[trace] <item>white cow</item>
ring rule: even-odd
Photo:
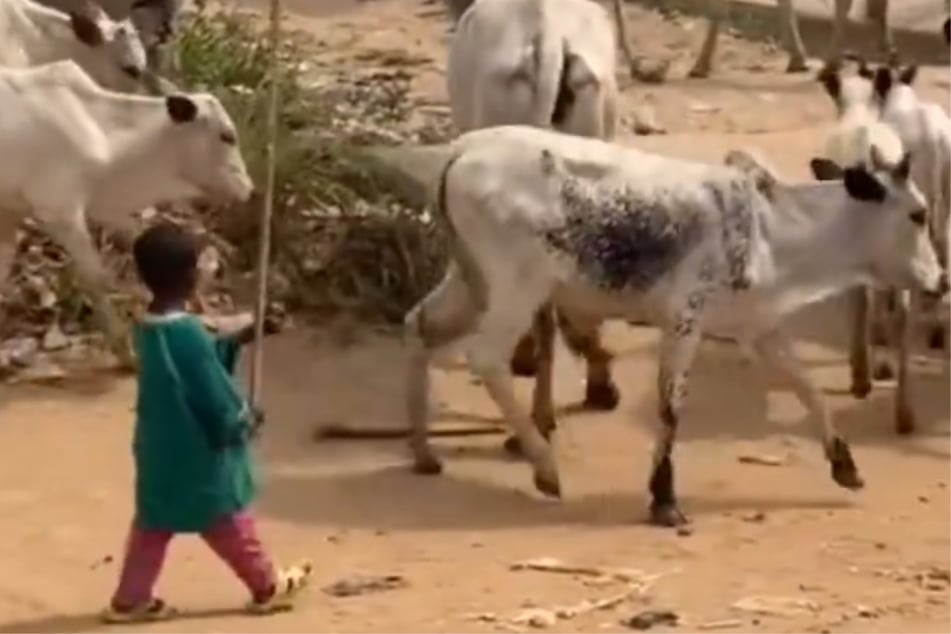
[[[859,74],[849,77],[842,77],[837,66],[827,66],[819,76],[837,106],[839,117],[825,153],[843,166],[867,161],[869,148],[875,144],[882,155],[895,162],[900,147],[916,156],[911,177],[928,201],[927,223],[942,267],[947,269],[948,219],[951,202],[948,179],[951,168],[951,120],[938,104],[922,102],[911,88],[917,72],[916,66],[900,70],[886,66],[873,71],[859,59]],[[915,427],[915,418],[910,396],[911,386],[908,371],[912,331],[922,300],[901,292],[893,297],[877,293],[874,312],[881,313],[886,301],[896,304],[893,328],[885,328],[885,341],[894,348],[897,356],[897,385],[895,405],[895,430],[900,433],[911,433]],[[869,308],[867,296],[863,293],[857,298],[852,353],[853,394],[863,398],[871,388],[869,365],[869,316],[873,311]],[[941,320],[940,307],[937,316],[940,325],[933,327],[930,338],[933,347],[942,347],[947,325]],[[892,374],[888,365],[883,363],[876,368],[876,376],[886,378]]]
[[[617,127],[617,100],[615,39],[609,16],[601,6],[589,0],[479,0],[462,15],[452,36],[448,59],[448,89],[453,123],[462,132],[498,125],[517,124],[550,127],[572,134],[611,139]],[[614,409],[620,396],[609,371],[611,355],[601,346],[598,330],[579,329],[559,320],[569,348],[586,359],[588,367],[585,404],[598,409]],[[513,369],[522,376],[535,375],[536,344],[530,335],[521,340],[512,359]]]
[[[131,91],[138,89],[141,76],[146,67],[146,55],[137,31],[129,20],[114,21],[96,4],[87,1],[67,14],[29,0],[0,0],[0,67],[13,68],[24,68],[69,59],[75,62],[100,85],[114,90]]]
[[[87,216],[109,227],[126,223],[131,215],[157,202],[208,196],[228,201],[245,201],[253,189],[239,150],[234,123],[216,97],[206,94],[178,94],[162,98],[128,95],[107,91],[96,84],[71,60],[27,69],[0,69],[0,155],[8,157],[0,174],[0,279],[7,278],[16,250],[16,228],[23,217],[32,216],[71,256],[79,278],[88,289],[111,346],[127,363],[131,357],[124,326],[105,295],[108,277],[88,232]]]
[[[427,440],[428,365],[432,354],[447,345],[463,341],[471,365],[517,435],[534,468],[536,488],[550,495],[560,495],[560,482],[552,450],[515,398],[507,356],[540,307],[551,299],[569,319],[598,320],[648,315],[662,330],[658,381],[660,425],[657,432],[650,481],[652,519],[668,526],[686,521],[676,503],[671,456],[693,358],[703,331],[751,344],[761,357],[786,376],[818,427],[835,482],[852,490],[864,486],[847,443],[831,422],[820,396],[794,355],[781,326],[787,314],[854,285],[873,281],[943,293],[948,288],[924,226],[919,222],[926,202],[908,177],[908,158],[895,169],[846,168],[843,182],[788,185],[740,153],[729,157],[731,165],[711,165],[659,156],[603,142],[529,127],[513,126],[474,131],[457,139],[440,181],[437,212],[451,232],[453,260],[441,284],[408,313],[405,322],[411,357],[407,407],[412,429],[411,443],[417,472],[435,473],[442,469]],[[550,409],[535,420],[552,419]]]

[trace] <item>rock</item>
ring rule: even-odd
[[[742,516],[743,521],[754,523],[763,523],[766,519],[766,513],[759,511]]]
[[[54,362],[44,355],[38,355],[33,363],[19,372],[16,378],[16,382],[39,383],[54,383],[59,381],[66,377],[66,373],[61,366]]]
[[[860,604],[856,606],[856,613],[859,617],[864,618],[875,618],[877,615],[877,611],[872,608],[868,606]]]
[[[634,59],[631,71],[632,77],[644,83],[660,84],[664,82],[670,66],[670,60],[653,60],[642,57],[638,57]]]
[[[650,105],[644,104],[635,108],[632,114],[633,121],[632,126],[634,133],[639,135],[666,134],[666,129],[657,122],[655,110]]]
[[[69,340],[57,324],[54,323],[49,329],[43,337],[42,346],[43,350],[50,351],[60,350],[69,346]]]
[[[512,623],[518,625],[528,625],[535,628],[545,628],[553,626],[557,622],[558,617],[553,611],[540,608],[530,608],[524,610],[518,614],[512,619]]]
[[[26,367],[31,363],[39,349],[39,343],[35,338],[29,337],[15,337],[4,342],[0,348],[0,366],[5,366]]]
[[[679,616],[674,612],[667,610],[646,610],[621,621],[621,625],[638,630],[647,630],[657,625],[676,626],[679,622]]]
[[[731,607],[737,610],[763,615],[770,615],[791,617],[816,612],[819,606],[816,602],[805,598],[797,597],[773,596],[749,596],[736,601]]]

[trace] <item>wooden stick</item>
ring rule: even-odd
[[[314,440],[331,439],[394,439],[403,438],[409,435],[409,430],[404,428],[384,427],[354,427],[338,424],[328,424],[318,428],[314,433]],[[434,437],[445,437],[498,434],[503,433],[507,430],[502,426],[489,423],[461,423],[454,425],[433,425],[429,434]]]
[[[279,52],[281,29],[280,21],[281,15],[280,0],[270,0],[270,67],[269,71],[270,89],[268,108],[266,158],[266,180],[263,205],[261,211],[259,245],[257,268],[255,318],[254,326],[255,332],[249,390],[251,404],[259,405],[262,397],[264,320],[267,304],[267,284],[271,237],[271,229],[276,183],[276,149],[279,117],[278,106],[278,88]]]

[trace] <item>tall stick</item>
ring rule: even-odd
[[[263,368],[263,351],[264,322],[267,303],[267,285],[271,240],[271,229],[276,183],[276,151],[279,115],[278,110],[278,90],[279,53],[281,26],[280,0],[270,0],[270,51],[268,120],[266,154],[266,181],[263,205],[261,210],[257,274],[253,353],[249,389],[251,402],[256,405],[261,403]]]

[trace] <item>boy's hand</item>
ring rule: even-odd
[[[286,317],[284,309],[280,305],[274,304],[270,304],[266,307],[264,319],[263,331],[266,336],[280,333],[283,329],[284,324]],[[255,325],[252,323],[239,331],[236,335],[237,342],[242,345],[252,343],[255,337]]]
[[[251,412],[250,437],[255,438],[260,434],[260,430],[263,426],[265,421],[265,415],[263,409],[256,405],[250,405]]]

